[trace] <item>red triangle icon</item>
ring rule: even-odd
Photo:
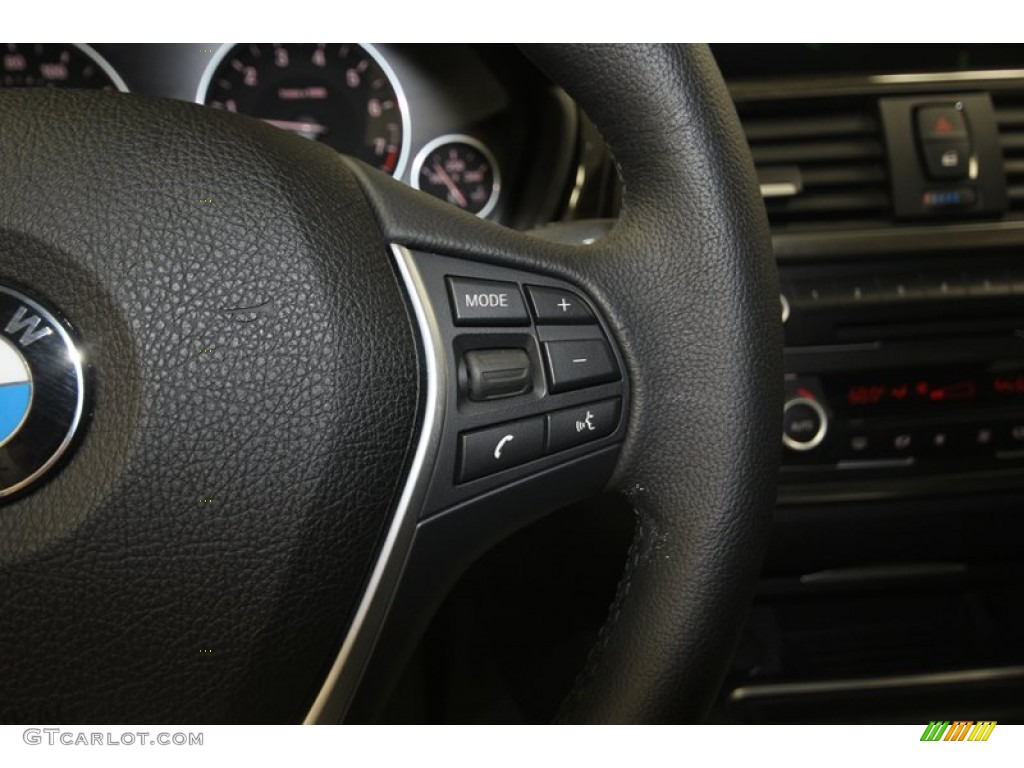
[[[945,134],[953,131],[954,127],[950,120],[946,116],[942,115],[936,120],[934,126],[934,133],[939,134]]]

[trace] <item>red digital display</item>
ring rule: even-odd
[[[1019,374],[1003,375],[997,375],[993,377],[993,386],[994,392],[998,395],[1004,395],[1017,396],[1024,395],[1024,373]]]
[[[916,411],[951,408],[967,404],[997,404],[1024,400],[1024,371],[1018,370],[994,372],[975,369],[948,369],[913,372],[895,371],[874,372],[856,376],[838,376],[825,379],[829,399],[836,405],[843,404],[852,411],[867,415],[875,411],[890,412]]]
[[[954,381],[913,379],[888,382],[856,383],[849,385],[845,397],[850,406],[892,404],[914,402],[936,402],[971,401],[977,398],[979,387],[977,380],[967,379]],[[1020,383],[1024,386],[1024,375]],[[1019,392],[1024,395],[1024,388]]]

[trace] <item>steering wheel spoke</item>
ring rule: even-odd
[[[408,296],[421,339],[423,416],[418,449],[383,552],[364,598],[360,616],[310,714],[309,722],[372,719],[438,604],[449,587],[477,556],[507,535],[546,514],[602,491],[610,481],[626,431],[629,408],[629,376],[614,333],[585,289],[549,273],[429,253],[393,243],[391,251]],[[365,663],[372,681],[349,709]],[[463,215],[444,206],[436,212],[435,220]],[[417,196],[406,208],[435,203]],[[373,660],[365,651],[375,646]]]

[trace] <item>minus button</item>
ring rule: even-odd
[[[543,346],[545,362],[549,378],[549,388],[552,393],[556,393],[619,380],[621,376],[608,344],[604,339],[584,339],[546,342]]]

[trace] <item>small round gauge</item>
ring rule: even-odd
[[[368,44],[225,44],[214,56],[201,79],[196,100],[209,106],[252,116],[302,137],[321,142],[341,152],[346,153],[397,177],[401,176],[407,159],[408,121],[404,95],[392,69],[376,49]]]
[[[69,43],[7,43],[0,45],[0,87],[52,87],[85,88],[128,91],[126,84],[109,63],[88,45]]]
[[[446,135],[435,139],[424,146],[417,156],[413,164],[411,181],[414,187],[435,196],[481,217],[486,217],[495,209],[500,193],[500,175],[498,166],[493,155],[487,147],[479,141],[467,135]]]

